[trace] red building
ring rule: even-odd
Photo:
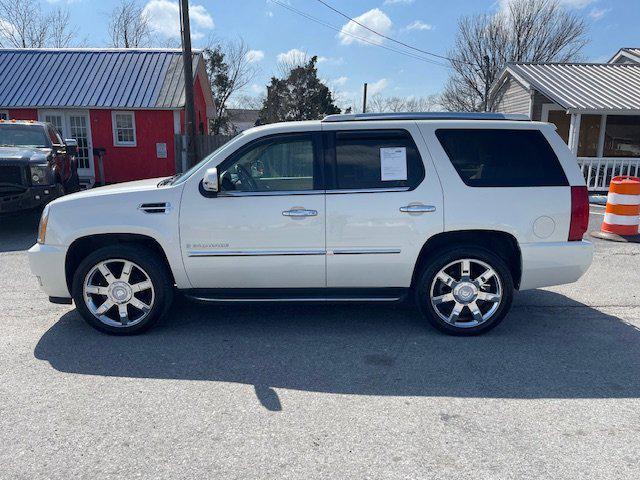
[[[79,173],[83,183],[101,182],[99,157],[101,152],[105,181],[109,183],[171,175],[183,165],[184,157],[180,152],[176,156],[175,135],[184,133],[184,80],[181,50],[169,49],[0,49],[0,118],[32,119],[51,122],[60,129],[64,137],[77,139],[79,146]],[[196,126],[199,133],[208,134],[208,119],[214,116],[215,108],[202,54],[195,51],[193,61]]]

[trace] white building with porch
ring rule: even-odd
[[[618,175],[640,175],[640,48],[622,48],[606,63],[515,63],[507,65],[490,91],[489,99],[493,111],[526,114],[533,120],[554,123],[560,135],[576,155],[590,191],[607,191],[611,178]]]

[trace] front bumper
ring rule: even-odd
[[[31,271],[37,278],[41,288],[49,297],[55,297],[61,299],[67,299],[72,297],[67,286],[65,271],[65,263],[67,248],[62,246],[46,245],[36,244],[28,250],[28,255]]]
[[[0,214],[7,213],[12,213],[31,209],[43,206],[60,196],[60,189],[58,185],[49,185],[47,186],[36,186],[28,187],[23,193],[9,194],[4,194],[0,195]]]
[[[523,290],[572,283],[578,280],[588,269],[592,262],[594,248],[591,242],[582,239],[582,241],[537,243],[521,244],[522,266],[522,276],[519,290]]]

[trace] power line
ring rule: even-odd
[[[333,25],[327,23],[317,18],[305,13],[277,0],[271,0],[271,2],[299,15],[326,27],[354,38],[362,42],[385,49],[386,50],[401,54],[424,62],[447,68],[451,68],[449,65],[422,57],[422,56],[407,52],[383,45],[374,42],[365,38],[346,32],[342,32],[342,29]]]
[[[317,1],[336,13],[353,22],[363,28],[383,38],[424,54],[453,62],[463,63],[475,66],[474,64],[461,60],[455,59],[445,56],[426,51],[378,32],[377,31],[358,21],[346,14],[335,8],[323,0],[317,0]]]

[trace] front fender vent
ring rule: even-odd
[[[164,214],[171,210],[171,204],[166,202],[160,202],[158,203],[144,203],[139,205],[138,209],[148,214]]]

